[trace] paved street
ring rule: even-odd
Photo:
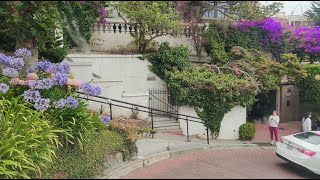
[[[167,179],[171,178],[180,179],[184,178],[195,179],[204,178],[208,179],[225,178],[239,178],[243,179],[247,178],[251,179],[262,178],[285,178],[289,179],[314,178],[320,178],[317,176],[307,172],[303,172],[300,168],[293,167],[275,155],[275,147],[267,147],[264,149],[252,149],[230,150],[219,150],[202,152],[184,155],[158,162],[146,167],[138,169],[120,178],[125,179]]]

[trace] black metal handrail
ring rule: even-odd
[[[122,101],[114,99],[101,96],[97,96],[81,92],[77,91],[79,92],[76,93],[84,95],[87,97],[81,97],[79,96],[80,99],[83,99],[89,101],[96,102],[104,104],[108,104],[110,109],[110,118],[112,121],[112,106],[114,106],[133,110],[133,106],[138,107],[135,110],[143,112],[150,113],[151,117],[151,128],[154,129],[153,125],[154,125],[153,119],[153,115],[159,115],[159,113],[167,113],[171,115],[175,115],[178,119],[184,120],[186,121],[187,129],[187,142],[190,142],[189,137],[189,121],[198,123],[205,124],[201,118],[188,115],[182,114],[175,112],[168,112],[148,107],[141,105],[136,104]],[[206,129],[207,133],[207,142],[209,145],[209,129],[207,125]],[[94,99],[89,99],[89,97],[93,97],[105,100],[107,101],[96,100]],[[132,107],[128,107],[120,104],[130,105]],[[148,109],[146,110],[138,109],[140,108]],[[112,102],[121,103],[119,104],[115,104]],[[183,117],[180,116],[185,116]],[[201,120],[199,121],[196,120]]]
[[[174,108],[169,104],[165,102],[159,98],[154,95],[153,93],[149,92],[150,95],[159,101],[166,106],[170,108],[170,113],[171,111],[172,110],[177,113],[178,113],[178,110]],[[176,118],[175,116],[176,120],[178,120],[177,117]],[[167,111],[166,113],[168,113]],[[171,116],[170,117],[171,119]]]

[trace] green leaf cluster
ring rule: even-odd
[[[40,112],[30,109],[28,104],[23,102],[22,98],[17,98],[11,101],[2,98],[0,101],[0,134],[1,132],[0,141],[0,176],[2,179],[7,178],[29,178],[37,174],[41,174],[42,173],[40,169],[47,167],[46,165],[51,162],[57,147],[61,145],[57,135],[60,131],[52,125],[50,121],[44,116]]]
[[[223,67],[218,63],[199,66],[191,65],[187,56],[188,52],[181,47],[170,47],[167,43],[163,43],[157,52],[151,54],[145,57],[151,62],[150,70],[156,74],[166,82],[169,88],[173,93],[173,97],[177,105],[186,105],[195,107],[198,116],[202,118],[216,137],[220,129],[220,124],[225,114],[229,112],[235,105],[250,106],[256,101],[256,94],[279,88],[283,77],[287,75],[293,79],[306,75],[302,67],[298,62],[296,56],[291,54],[283,54],[282,57],[283,64],[272,60],[257,50],[247,50],[239,46],[233,47],[228,54]]]

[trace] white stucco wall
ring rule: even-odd
[[[200,123],[189,121],[189,136],[196,135],[200,137],[205,138],[207,137],[206,131],[206,127],[201,123]],[[190,115],[188,116],[198,117],[198,116],[195,111],[193,107],[186,106],[182,106],[180,107],[179,108],[179,113],[181,114]],[[180,127],[183,131],[183,134],[186,135],[187,135],[187,124],[185,120],[179,120],[180,122]],[[209,137],[211,137],[211,133],[209,129]],[[200,121],[201,120],[196,120],[191,118],[191,119],[196,121]],[[183,116],[181,116],[181,118],[186,118]]]
[[[107,97],[140,105],[148,106],[149,97],[148,99],[149,88],[165,88],[166,84],[159,78],[156,75],[149,71],[148,66],[150,64],[147,60],[143,61],[136,58],[140,55],[112,55],[90,54],[69,54],[67,57],[66,63],[70,64],[72,72],[77,79],[86,82],[92,81],[92,84],[101,87],[102,91],[102,96]],[[117,107],[113,107],[112,111],[114,115],[120,116],[120,115],[128,117],[131,115],[131,110]],[[97,103],[90,103],[90,107],[95,110],[100,112],[101,104]],[[138,117],[145,120],[149,115],[146,113],[140,112]],[[105,112],[109,113],[109,107],[104,107]],[[156,80],[148,80],[148,77],[154,77]],[[93,73],[101,78],[94,77],[92,73]]]
[[[242,124],[246,123],[246,108],[245,108],[241,106],[236,106],[230,110],[224,117],[221,123],[221,125],[219,135],[217,139],[238,139],[239,137],[239,128]],[[206,127],[202,124],[194,122],[189,122],[189,135],[197,135],[203,138],[206,138]],[[179,107],[179,112],[180,114],[184,114],[196,117],[198,117],[193,107],[182,106],[184,107]],[[181,120],[180,121],[180,126],[183,131],[184,135],[187,135],[186,122],[187,121]],[[211,138],[211,133],[209,129],[209,134]]]
[[[112,55],[90,54],[69,54],[67,57],[66,63],[70,64],[72,72],[76,79],[78,79],[84,82],[90,82],[94,85],[101,87],[102,91],[102,96],[107,97],[148,107],[149,97],[149,88],[165,88],[166,84],[148,69],[149,62],[140,60],[136,57],[140,55]],[[228,113],[224,117],[222,122],[218,139],[238,139],[239,135],[239,126],[246,122],[246,109],[240,106],[236,106]],[[203,124],[189,121],[189,135],[198,135],[201,137],[206,138],[206,129]],[[132,113],[130,109],[126,109],[113,106],[112,111],[113,116],[122,116],[129,117]],[[194,109],[195,108],[183,106],[184,107],[179,107],[179,113],[188,115],[198,117]],[[90,108],[96,111],[100,111],[101,105],[100,103],[90,103]],[[186,123],[184,120],[180,120],[180,126],[186,136]],[[148,113],[139,112],[138,117],[144,119],[148,118]],[[109,106],[105,105],[102,107],[106,113],[109,113]],[[93,73],[101,78],[94,77],[92,73]],[[147,80],[151,77],[155,80]],[[209,134],[211,137],[211,133],[209,130]]]
[[[220,131],[219,135],[217,139],[238,139],[239,137],[239,128],[242,124],[246,123],[246,108],[241,106],[235,106],[226,114],[225,115],[222,122],[221,123]]]

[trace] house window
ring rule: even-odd
[[[214,13],[215,15],[214,10],[215,12],[214,7],[216,3],[213,1],[209,1],[210,5],[210,9],[213,9],[209,11],[207,11],[204,13],[204,17],[214,17]]]

